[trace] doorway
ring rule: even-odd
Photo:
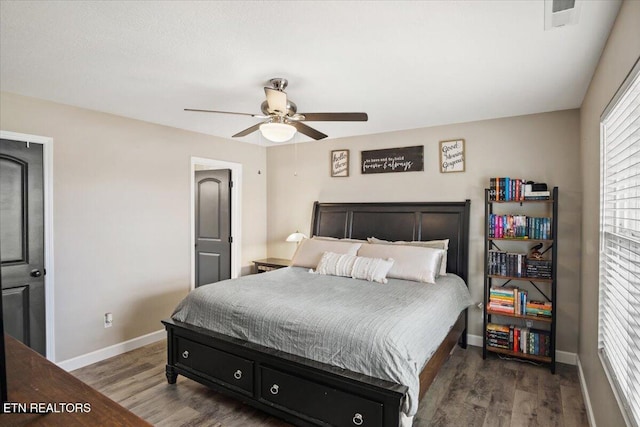
[[[240,252],[241,232],[241,208],[242,164],[198,157],[192,157],[190,170],[191,198],[191,290],[199,285],[216,281],[219,274],[221,278],[235,278],[240,276],[241,264]],[[226,276],[218,266],[227,263],[220,255],[220,246],[225,243],[226,236],[216,237],[222,231],[217,228],[217,219],[215,224],[202,224],[199,220],[201,213],[201,205],[198,199],[198,194],[201,189],[216,197],[221,194],[216,188],[224,181],[225,174],[232,184],[228,187],[230,200],[230,239],[226,240],[228,246],[230,259],[230,270]],[[202,225],[205,229],[205,234],[211,234],[215,238],[207,238],[203,240],[198,237],[202,234]]]
[[[52,175],[52,160],[53,142],[51,138],[4,131],[0,131],[0,141],[2,183],[0,190],[2,198],[2,271],[4,318],[5,330],[51,360],[55,361],[54,349],[53,286],[54,281],[53,254]]]

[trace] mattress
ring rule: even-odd
[[[409,417],[416,413],[418,405],[419,375],[424,366],[446,336],[462,311],[471,304],[471,298],[463,279],[453,274],[439,277],[434,285],[390,278],[386,284],[341,277],[314,274],[303,268],[289,267],[266,273],[252,275],[202,286],[191,292],[175,309],[172,319],[285,352],[407,386],[409,390],[402,411]]]

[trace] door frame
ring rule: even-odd
[[[241,227],[242,223],[241,212],[242,164],[232,162],[192,156],[190,162],[190,252],[191,267],[190,290],[195,289],[195,198],[194,194],[195,190],[194,182],[196,165],[206,166],[211,169],[231,169],[231,180],[234,184],[231,188],[231,235],[233,238],[231,245],[231,278],[238,278],[241,274]]]
[[[5,139],[25,142],[29,144],[42,144],[43,148],[43,176],[44,220],[44,264],[46,271],[44,278],[45,288],[46,356],[48,360],[55,362],[55,333],[54,310],[54,252],[53,189],[53,138],[47,137],[0,130],[0,138]]]

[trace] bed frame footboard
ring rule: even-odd
[[[169,384],[175,384],[178,375],[182,375],[292,423],[303,426],[399,426],[400,413],[407,387],[346,370],[247,342],[173,320],[164,320],[168,341],[168,359],[166,374]]]

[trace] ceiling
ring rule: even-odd
[[[193,1],[0,1],[0,90],[228,138],[259,120],[251,117],[184,112],[184,107],[258,113],[265,94],[262,89],[273,76],[289,79],[288,97],[297,104],[299,112],[367,111],[369,122],[345,123],[307,122],[312,126],[334,138],[574,108],[579,108],[619,8],[620,1],[582,1],[579,24],[544,31],[544,1],[436,1],[414,2],[372,1]],[[258,131],[240,140],[258,144],[266,144]],[[310,140],[299,133],[295,142]]]

